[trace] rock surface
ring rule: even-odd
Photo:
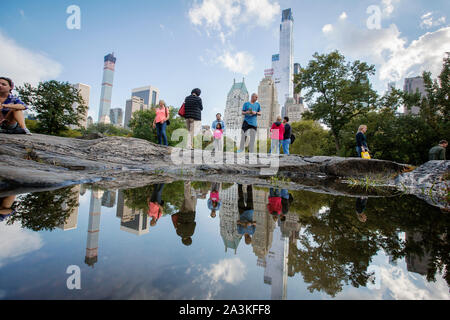
[[[117,137],[108,137],[95,140],[86,140],[65,138],[35,134],[31,136],[0,134],[0,188],[4,193],[12,190],[27,192],[38,189],[51,189],[81,183],[95,183],[104,188],[135,188],[153,183],[180,180],[192,180],[234,182],[271,186],[278,185],[294,189],[345,195],[355,195],[355,191],[339,181],[348,177],[359,178],[370,176],[384,179],[387,185],[394,186],[393,178],[408,169],[407,165],[381,160],[367,160],[355,158],[321,157],[303,157],[295,155],[275,157],[264,155],[248,155],[225,153],[216,157],[209,152],[199,150],[191,151],[157,145],[140,139]]]

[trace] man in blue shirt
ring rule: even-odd
[[[242,115],[245,115],[242,127],[240,147],[238,153],[245,151],[245,140],[248,133],[250,136],[249,152],[254,153],[255,144],[257,129],[257,117],[261,115],[261,106],[257,101],[259,96],[255,93],[251,96],[251,101],[244,104],[243,107]]]
[[[256,227],[256,221],[253,220],[254,211],[253,196],[253,189],[251,185],[247,185],[247,200],[245,204],[245,202],[243,190],[243,186],[239,184],[238,187],[238,201],[239,219],[237,222],[237,230],[240,235],[244,235],[246,245],[250,245],[252,241],[252,236],[254,235]]]
[[[213,130],[213,131],[217,129],[217,125],[220,123],[222,127],[222,130],[225,132],[226,127],[224,122],[221,117],[223,116],[219,113],[216,116],[216,120],[212,123],[211,130]]]

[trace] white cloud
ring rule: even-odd
[[[385,17],[390,17],[394,11],[395,9],[395,4],[401,1],[399,0],[382,0],[383,11],[382,9],[382,11]]]
[[[281,9],[277,2],[272,3],[271,0],[203,0],[201,3],[195,2],[188,12],[191,23],[196,26],[204,26],[207,34],[210,35],[214,32],[219,32],[221,37],[228,36],[234,33],[240,25],[249,24],[247,25],[267,26],[271,24],[273,20],[279,13]]]
[[[43,241],[40,235],[23,229],[20,224],[16,223],[12,225],[8,225],[4,222],[0,224],[0,243],[2,243],[2,250],[0,250],[0,268],[12,261],[16,261],[20,259],[24,256],[29,253],[40,249],[43,245]]]
[[[0,31],[0,43],[2,43],[2,48],[0,51],[0,69],[2,72],[2,76],[4,76],[12,78],[16,85],[21,85],[26,82],[35,85],[42,81],[52,79],[58,77],[62,70],[62,66],[57,62],[49,58],[45,54],[35,52],[20,46],[14,40],[9,38]]]
[[[322,29],[322,32],[325,33],[329,33],[333,31],[333,26],[330,24],[325,25]]]
[[[211,278],[212,282],[216,282],[223,281],[229,284],[235,285],[244,280],[246,274],[246,270],[245,266],[242,261],[238,258],[234,258],[232,259],[225,259],[220,261],[216,264],[212,265],[207,272],[207,276]]]
[[[339,19],[342,20],[346,20],[348,16],[346,12],[344,12],[340,15]]]
[[[383,28],[376,30],[371,30],[351,24],[347,21],[342,21],[335,25],[327,25],[323,29],[330,50],[338,49],[345,55],[352,59],[360,59],[376,65],[378,72],[379,81],[399,81],[406,77],[419,75],[426,70],[432,72],[433,76],[437,76],[441,70],[442,66],[442,60],[446,52],[450,51],[450,27],[442,28],[433,32],[429,32],[408,44],[408,40],[402,37],[402,35],[395,24],[391,24],[388,28]]]
[[[421,16],[421,20],[420,27],[423,29],[431,29],[429,28],[440,26],[445,24],[446,22],[446,18],[447,17],[443,16],[437,19],[434,16],[433,12],[429,12]]]
[[[249,74],[254,68],[255,64],[253,56],[247,52],[243,51],[242,52],[232,53],[226,49],[225,52],[217,58],[216,63],[220,63],[223,67],[233,72],[245,75]]]

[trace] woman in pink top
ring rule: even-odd
[[[169,119],[170,114],[168,109],[164,100],[160,100],[159,105],[156,109],[156,115],[155,119],[153,123],[153,128],[155,129],[156,127],[157,132],[158,144],[168,146],[168,141],[166,131],[167,126],[167,122]]]
[[[213,134],[214,136],[214,148],[215,152],[222,152],[223,150],[223,129],[221,123],[216,124],[216,128]]]
[[[271,149],[270,153],[275,154],[279,154],[280,152],[280,141],[284,141],[284,136],[285,130],[284,125],[283,125],[281,116],[278,116],[276,122],[272,124],[271,131]]]
[[[148,215],[151,219],[150,226],[155,226],[157,222],[161,217],[163,213],[163,208],[164,202],[162,199],[162,194],[164,186],[164,184],[158,184],[154,186],[153,192],[148,202],[149,209],[148,211]]]

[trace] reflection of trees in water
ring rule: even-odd
[[[9,224],[13,224],[16,222],[20,222],[22,227],[30,229],[34,231],[42,231],[44,230],[51,231],[61,225],[64,225],[74,210],[78,206],[79,192],[77,188],[75,192],[73,187],[68,187],[59,190],[27,194],[17,198],[16,214],[12,216],[8,223]]]
[[[327,207],[331,209],[320,214],[311,216],[307,211],[305,215],[300,214],[299,219],[304,228],[298,243],[291,243],[289,253],[289,265],[296,273],[300,272],[306,283],[310,283],[309,289],[312,293],[316,290],[325,292],[333,297],[342,290],[343,286],[349,284],[355,287],[367,285],[370,275],[366,270],[374,256],[381,248],[394,259],[408,257],[424,257],[428,260],[427,273],[427,281],[435,281],[436,272],[444,272],[444,277],[450,286],[450,278],[448,270],[450,266],[450,242],[449,236],[450,216],[414,197],[408,196],[396,198],[369,199],[366,210],[367,220],[364,224],[357,219],[355,207],[355,199],[339,197],[326,196],[314,205],[315,208]],[[293,212],[300,212],[311,205],[302,204],[297,201],[293,205]],[[407,232],[407,242],[398,238],[398,232]],[[300,200],[306,203],[312,199],[309,195]],[[409,237],[412,233],[422,235],[419,237]],[[408,265],[408,269],[414,270],[414,266]]]
[[[184,198],[184,181],[180,181],[169,184],[165,184],[162,194],[162,200],[164,201],[163,212],[164,215],[177,213],[183,202]],[[123,192],[125,197],[125,205],[130,208],[139,211],[143,209],[146,213],[149,207],[148,201],[152,194],[155,187],[154,185],[149,185],[149,186],[133,189],[124,190]]]

